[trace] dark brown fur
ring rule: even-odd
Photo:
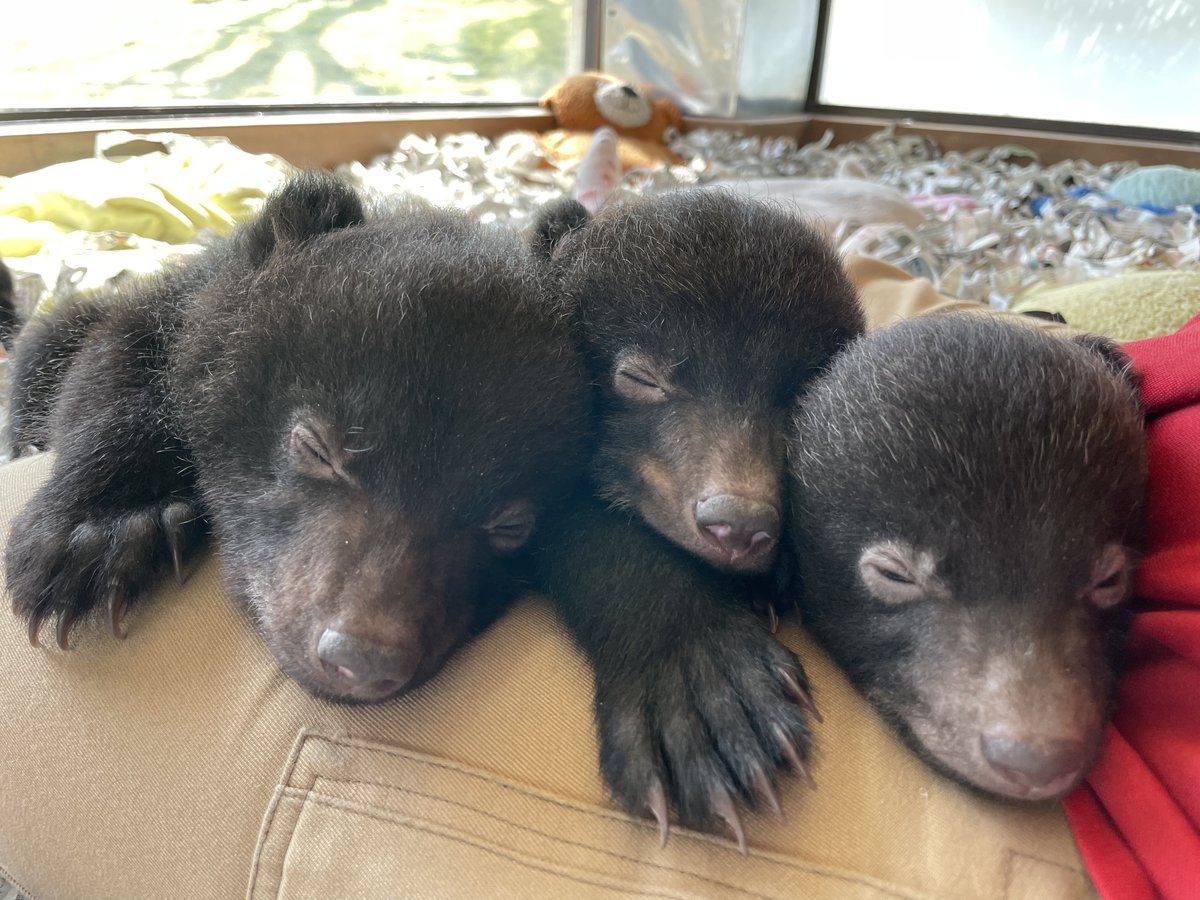
[[[75,618],[106,604],[114,620],[212,527],[230,592],[250,610],[282,668],[311,690],[341,700],[377,700],[425,680],[469,633],[495,615],[517,588],[512,551],[523,545],[541,508],[570,484],[581,461],[587,424],[586,385],[562,312],[545,294],[543,272],[514,236],[484,229],[461,215],[415,207],[368,219],[352,190],[329,175],[300,176],[270,200],[263,215],[197,261],[101,302],[70,306],[26,327],[16,348],[11,428],[15,452],[51,445],[57,452],[52,477],[18,518],[5,560],[14,603],[36,637],[42,619],[55,618],[63,644]]]
[[[810,740],[801,663],[768,633],[765,611],[783,516],[784,438],[795,396],[863,326],[855,294],[834,253],[803,223],[777,209],[714,190],[675,192],[602,211],[592,220],[570,201],[547,211],[537,229],[537,243],[551,258],[559,285],[573,310],[578,337],[596,392],[599,446],[592,463],[592,484],[581,491],[564,522],[548,530],[541,572],[557,608],[595,667],[601,769],[618,800],[635,814],[653,813],[665,826],[668,802],[686,824],[708,825],[722,818],[741,836],[734,801],[771,804],[770,783],[808,754]],[[720,536],[725,516],[745,523],[743,547]]]
[[[8,350],[12,349],[14,337],[19,325],[14,300],[14,285],[11,273],[2,260],[0,260],[0,345]]]
[[[1140,412],[1120,351],[1103,339],[1060,340],[1022,326],[969,315],[914,320],[858,340],[815,384],[801,405],[792,442],[793,506],[802,616],[864,693],[924,758],[954,778],[995,793],[1031,799],[1060,795],[1078,783],[1097,752],[1112,695],[1117,654],[1127,616],[1123,602],[1131,586],[1147,461]]]

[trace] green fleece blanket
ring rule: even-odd
[[[19,298],[26,314],[35,306],[44,310],[66,291],[85,292],[104,288],[120,276],[157,270],[164,260],[199,250],[195,242],[203,232],[224,233],[258,209],[264,199],[293,168],[279,157],[245,152],[223,138],[199,138],[167,132],[141,136],[123,132],[108,132],[97,135],[95,157],[50,166],[9,178],[0,178],[0,252],[17,278]]]

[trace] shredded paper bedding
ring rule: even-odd
[[[944,294],[1003,308],[1039,289],[1145,269],[1200,269],[1200,211],[1188,206],[1153,211],[1124,205],[1108,193],[1115,179],[1138,168],[1134,161],[1097,165],[1074,159],[1044,166],[1033,151],[1011,144],[965,152],[942,152],[932,139],[882,130],[864,140],[834,145],[832,133],[802,147],[789,138],[757,138],[726,130],[700,129],[675,136],[670,145],[685,161],[680,165],[625,173],[609,201],[684,186],[755,179],[847,179],[893,188],[909,211],[892,221],[859,221],[849,212],[827,230],[840,250],[878,257],[932,282]],[[0,181],[0,251],[16,277],[18,307],[25,316],[74,292],[101,290],[160,265],[165,260],[199,251],[207,239],[254,211],[290,168],[279,158],[245,153],[226,141],[162,134],[139,140],[151,153],[130,150],[131,135],[112,133],[98,137],[96,157]],[[404,138],[394,151],[369,163],[342,165],[341,171],[379,201],[403,192],[470,212],[483,221],[523,229],[540,205],[575,189],[576,165],[554,168],[545,161],[532,132],[512,132],[495,140],[471,133]],[[123,185],[119,196],[87,194],[78,185],[95,183]]]

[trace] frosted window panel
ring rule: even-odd
[[[862,0],[832,0],[819,100],[828,105],[1007,116],[1200,132],[1200,2],[1190,0]]]
[[[803,109],[808,90],[817,19],[817,0],[609,0],[605,1],[603,69],[625,80],[647,83],[671,96],[686,115],[728,117],[775,113],[797,113]]]

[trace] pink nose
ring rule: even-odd
[[[984,756],[995,771],[1008,781],[1024,787],[1039,788],[1080,773],[1087,760],[1086,746],[1081,740],[1061,739],[1031,742],[1019,739],[1005,731],[981,735],[981,748]]]
[[[328,674],[348,683],[363,686],[379,692],[398,690],[410,681],[420,661],[419,656],[403,648],[378,644],[363,638],[332,629],[326,629],[319,639],[317,651],[323,666]]]
[[[772,505],[736,495],[722,494],[709,497],[698,502],[695,507],[695,521],[699,529],[706,534],[735,562],[745,557],[756,557],[768,554],[774,547],[779,535],[780,517],[778,510]]]

